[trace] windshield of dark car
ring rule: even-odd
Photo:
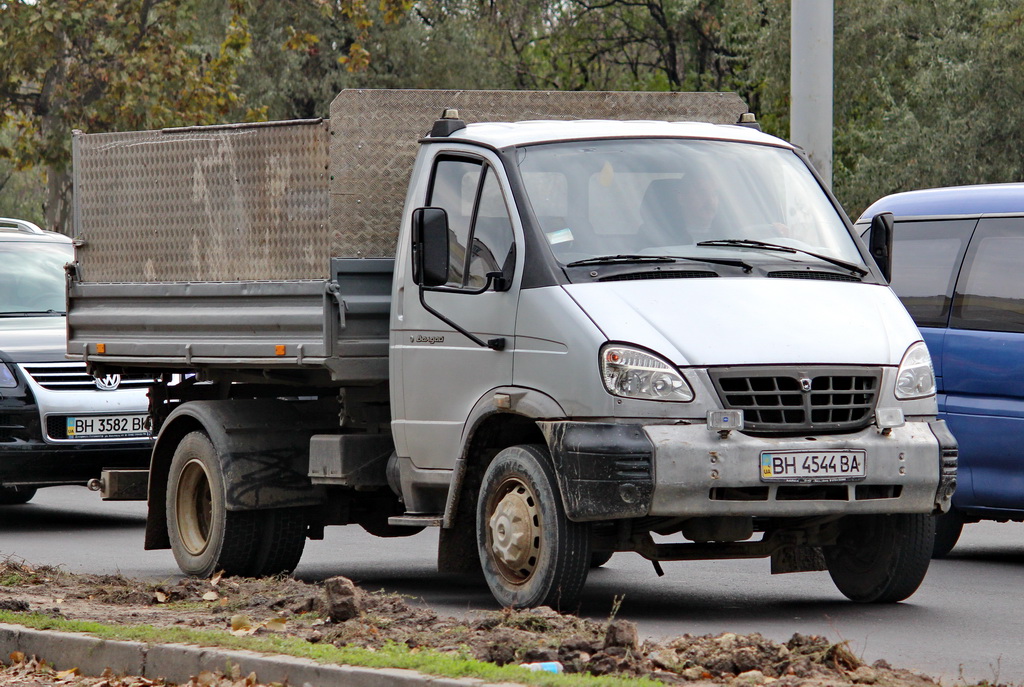
[[[0,316],[41,314],[51,312],[63,313],[65,309],[65,280],[64,265],[73,259],[73,247],[69,244],[56,244],[21,241],[0,242]]]

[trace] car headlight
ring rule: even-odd
[[[693,400],[694,394],[687,382],[673,365],[658,356],[640,349],[621,345],[611,344],[603,347],[601,351],[601,372],[605,387],[613,395],[634,399],[685,402]]]
[[[895,388],[895,397],[900,400],[906,400],[927,397],[936,394],[935,377],[929,352],[924,342],[917,342],[909,347],[903,358],[897,373]]]
[[[10,367],[4,363],[0,363],[0,388],[16,388],[18,385],[18,381]]]

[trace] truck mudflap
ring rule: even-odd
[[[639,517],[646,515],[650,507],[654,489],[654,446],[639,424],[559,422],[541,422],[540,426],[545,436],[553,460],[566,514],[569,519],[577,522]]]

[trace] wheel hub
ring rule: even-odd
[[[529,576],[536,567],[541,535],[539,514],[536,504],[536,500],[523,484],[518,484],[506,493],[496,505],[489,521],[492,543],[491,550],[506,575],[521,580]]]
[[[208,545],[212,519],[212,499],[209,476],[204,465],[198,460],[192,460],[187,463],[181,471],[176,498],[177,529],[183,546],[191,555],[201,555]]]

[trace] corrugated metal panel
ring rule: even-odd
[[[326,121],[308,121],[122,133],[75,135],[76,232],[85,242],[78,252],[85,281],[214,281],[323,278],[328,268],[328,131]]]
[[[393,257],[409,175],[418,148],[417,143],[445,108],[457,108],[466,122],[588,119],[694,121],[732,125],[747,108],[738,95],[728,93],[580,92],[413,90],[345,90],[331,104],[331,180],[330,185],[331,255],[345,257]]]
[[[318,120],[102,134],[75,134],[76,232],[85,242],[78,252],[84,282],[143,282],[326,279],[331,257],[393,257],[407,183],[419,141],[444,108],[456,107],[466,121],[511,121],[529,119],[637,119],[686,120],[731,123],[747,108],[735,94],[709,93],[343,90],[331,105],[331,124]]]

